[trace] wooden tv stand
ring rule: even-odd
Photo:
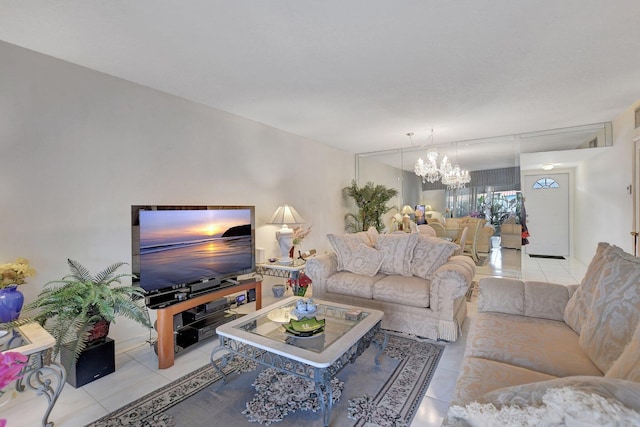
[[[157,345],[158,365],[159,369],[165,369],[173,366],[175,353],[174,346],[174,329],[173,316],[182,312],[198,306],[224,297],[231,294],[252,289],[255,289],[256,299],[256,310],[262,309],[262,294],[261,289],[262,281],[252,280],[241,282],[237,285],[232,286],[198,296],[163,308],[157,309]]]

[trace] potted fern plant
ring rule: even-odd
[[[73,360],[65,362],[74,362],[88,345],[106,338],[110,324],[118,316],[124,316],[150,328],[151,324],[144,303],[144,293],[139,287],[121,285],[121,279],[133,276],[127,273],[117,273],[125,263],[119,262],[110,265],[95,275],[78,262],[67,259],[70,273],[59,280],[52,281],[47,284],[34,301],[25,306],[25,310],[34,311],[34,316],[2,325],[4,329],[32,322],[38,322],[54,337],[53,358],[57,356],[64,346],[66,353],[74,355]]]

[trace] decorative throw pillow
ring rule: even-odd
[[[344,270],[344,262],[350,257],[354,247],[363,244],[371,247],[369,236],[368,234],[364,232],[353,234],[344,234],[342,235],[328,234],[327,237],[335,252],[337,257],[337,267],[338,271]]]
[[[406,276],[411,276],[411,263],[413,256],[413,252],[419,236],[417,233],[401,233],[397,234],[383,234],[379,235],[376,244],[376,248],[383,254],[383,260],[380,268],[380,272],[386,274],[398,274]]]
[[[582,324],[584,323],[586,314],[590,308],[593,298],[594,289],[598,282],[604,265],[606,260],[606,255],[611,247],[608,243],[599,243],[595,254],[589,265],[581,284],[572,296],[565,307],[564,316],[564,320],[573,330],[579,334],[581,333]]]
[[[458,245],[439,238],[423,235],[419,235],[417,242],[413,251],[413,258],[411,262],[411,273],[416,276],[430,280],[432,274],[452,256],[459,247]]]
[[[617,378],[624,379],[640,383],[640,322],[636,328],[631,340],[627,345],[620,357],[614,362],[611,368],[607,371],[605,376],[609,378]],[[638,400],[640,401],[640,396]]]
[[[374,247],[377,241],[377,239],[379,235],[378,231],[374,226],[370,226],[366,233],[369,239],[369,246]]]
[[[354,273],[372,277],[377,274],[382,263],[383,259],[383,255],[377,250],[362,243],[351,247],[351,251],[350,255],[344,259],[344,264],[343,269]]]
[[[579,340],[579,344],[596,366],[603,372],[607,372],[623,352],[626,346],[631,340],[640,319],[640,260],[613,245],[606,255],[606,261],[593,294],[593,300],[582,326]]]

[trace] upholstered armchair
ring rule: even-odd
[[[495,227],[487,222],[484,226],[480,228],[476,245],[477,252],[482,253],[486,253],[490,252],[491,248],[491,238],[495,233]]]
[[[501,226],[501,247],[506,248],[521,249],[522,245],[522,230],[521,225],[515,223],[515,218],[512,222],[509,218]]]

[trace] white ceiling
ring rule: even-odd
[[[0,40],[4,41],[217,108],[330,145],[358,153],[410,146],[406,132],[415,132],[414,141],[425,141],[431,128],[438,143],[458,141],[610,121],[640,98],[640,0],[450,0],[339,0],[312,1],[304,0],[187,0],[108,0],[0,0]]]

